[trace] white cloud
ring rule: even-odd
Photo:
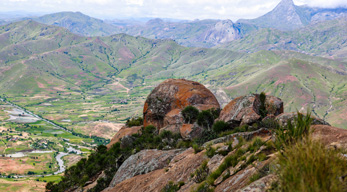
[[[128,5],[132,5],[143,6],[144,0],[126,0],[126,2]]]
[[[10,11],[23,10],[29,12],[48,12],[71,11],[78,11],[94,17],[103,18],[145,17],[156,17],[167,18],[188,19],[192,20],[195,19],[231,19],[234,21],[241,18],[254,18],[262,15],[273,9],[281,0],[195,0],[0,0],[0,13]],[[322,7],[328,7],[330,8],[340,6],[347,7],[347,0],[294,0],[295,4],[299,5],[308,4],[309,6]]]

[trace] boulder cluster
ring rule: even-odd
[[[192,106],[196,108],[200,111],[213,109],[214,110],[220,110],[220,105],[212,92],[203,85],[197,82],[183,79],[168,79],[160,84],[150,93],[145,102],[143,110],[143,127],[150,125],[154,126],[161,132],[165,130],[180,134],[183,139],[188,140],[200,137],[205,128],[196,123],[185,123],[182,111],[188,106]],[[271,95],[266,95],[264,103],[262,103],[260,94],[251,94],[238,97],[230,101],[220,112],[219,117],[214,121],[225,121],[231,128],[246,125],[252,126],[255,123],[269,119],[273,119],[281,125],[285,125],[289,120],[293,121],[297,113],[284,113],[283,101],[279,98]],[[117,142],[123,137],[137,133],[141,129],[141,125],[134,127],[123,127],[114,137],[111,141],[108,147]],[[329,125],[328,123],[318,118],[314,118],[313,124]],[[266,116],[262,116],[261,108],[262,104],[265,108]]]

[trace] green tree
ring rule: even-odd
[[[199,110],[196,107],[192,106],[188,106],[184,109],[183,109],[181,113],[184,118],[185,123],[189,123],[190,124],[195,122],[199,114]]]
[[[202,110],[204,111],[200,112],[197,118],[197,121],[198,125],[199,125],[208,129],[209,130],[210,130],[212,126],[214,121],[214,117],[209,110]]]
[[[266,117],[267,113],[266,106],[265,107],[266,94],[263,92],[261,92],[259,98],[260,96],[260,105],[259,112],[262,118]]]

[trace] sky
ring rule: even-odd
[[[256,18],[272,10],[281,0],[0,0],[0,14],[7,12],[17,11],[33,13],[51,13],[65,11],[78,11],[93,17],[104,19],[142,18],[148,17],[151,18],[171,18],[188,20],[201,19],[230,19],[234,21],[241,18],[247,19]],[[294,0],[295,5],[306,5],[316,7],[332,8],[339,7],[347,7],[347,0]]]

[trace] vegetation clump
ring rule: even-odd
[[[202,126],[203,127],[209,129],[207,130],[211,130],[212,126],[214,122],[214,115],[208,110],[202,110],[204,111],[200,112],[197,118],[197,121],[198,125]]]
[[[193,176],[193,181],[197,183],[200,183],[205,180],[209,173],[209,169],[207,165],[208,161],[204,161],[200,166],[197,170],[196,168],[196,170],[192,176]]]
[[[292,145],[288,145],[284,148],[283,153],[279,155],[277,172],[279,177],[278,191],[313,191],[329,192],[331,191],[340,192],[347,190],[347,186],[343,183],[341,177],[347,175],[347,160],[336,150],[327,149],[324,145],[317,141],[313,141],[311,138],[306,138]]]
[[[164,132],[159,135],[155,126],[150,125],[141,129],[141,133],[132,135],[135,139],[131,147],[122,148],[119,142],[113,145],[108,151],[105,145],[98,146],[96,150],[87,159],[85,158],[81,160],[75,165],[66,170],[61,182],[57,183],[49,182],[45,188],[53,192],[63,192],[75,186],[83,186],[89,180],[103,171],[105,172],[106,177],[98,180],[96,186],[89,191],[100,191],[108,187],[119,166],[129,157],[133,154],[134,150],[139,151],[145,149],[154,149],[166,146],[170,148],[175,148],[180,135]]]
[[[183,112],[181,112],[184,119],[185,123],[191,124],[195,122],[199,114],[199,110],[196,107],[192,106],[187,106],[186,108],[181,111]]]
[[[160,191],[163,192],[175,192],[179,191],[181,187],[185,184],[183,181],[181,181],[176,184],[172,181],[169,181],[167,185]]]
[[[135,117],[137,118],[133,118],[129,120],[129,118],[126,122],[126,126],[128,127],[139,126],[143,125],[143,118],[141,117]]]
[[[260,100],[260,103],[259,112],[262,118],[266,117],[267,113],[266,107],[265,104],[266,98],[266,94],[263,92],[261,92],[259,96]]]
[[[213,124],[212,129],[212,130],[218,134],[219,133],[227,130],[229,127],[228,123],[227,123],[223,121],[217,121]]]
[[[310,128],[312,120],[311,115],[308,111],[307,115],[302,115],[304,114],[297,112],[297,116],[294,120],[294,124],[290,121],[288,121],[286,126],[282,127],[279,127],[279,128],[275,130],[275,140],[274,144],[278,151],[281,151],[284,147],[295,143],[303,138],[308,138],[311,132]]]

